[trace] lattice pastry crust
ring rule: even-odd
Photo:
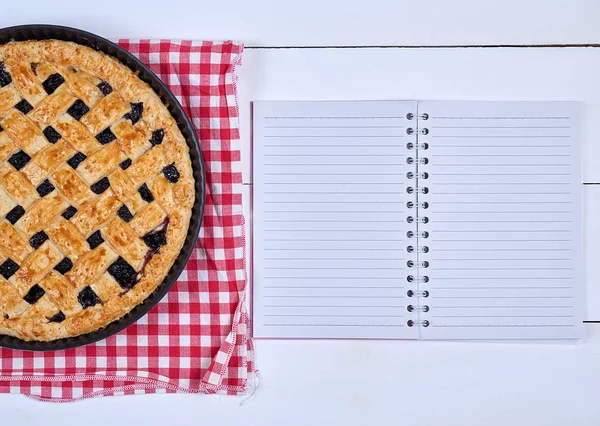
[[[27,340],[47,341],[92,332],[120,318],[147,298],[163,280],[179,253],[186,237],[195,196],[190,156],[186,142],[175,121],[154,91],[128,68],[111,57],[75,43],[48,40],[9,43],[0,47],[0,332]]]

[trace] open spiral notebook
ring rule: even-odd
[[[255,102],[253,106],[253,334],[258,338],[511,339],[576,339],[582,337],[583,293],[581,238],[580,126],[581,104],[569,102],[454,102],[414,101],[292,102]]]

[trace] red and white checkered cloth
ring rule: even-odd
[[[40,353],[0,349],[0,392],[24,394],[38,399],[62,402],[97,396],[166,392],[217,393],[239,394],[245,391],[247,380],[254,372],[252,341],[248,338],[249,324],[245,302],[245,248],[241,187],[242,183],[235,68],[240,63],[243,46],[230,42],[221,43],[181,41],[120,40],[119,44],[142,60],[164,81],[179,100],[197,130],[206,168],[207,191],[205,212],[199,239],[185,270],[171,290],[160,303],[134,325],[103,341],[71,350]]]

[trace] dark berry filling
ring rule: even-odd
[[[68,220],[74,216],[77,212],[77,210],[74,206],[70,206],[62,213],[62,217],[63,217]]]
[[[142,199],[147,202],[149,203],[154,201],[154,197],[152,193],[148,187],[146,183],[145,183],[139,187],[138,190]]]
[[[83,309],[94,306],[103,302],[101,300],[97,295],[90,286],[86,286],[86,287],[82,289],[78,296],[78,300],[81,305]]]
[[[88,113],[90,109],[82,100],[78,99],[71,105],[71,106],[67,111],[68,114],[71,115],[74,119],[79,120],[87,113]]]
[[[64,275],[65,274],[72,269],[73,265],[72,261],[67,257],[64,257],[54,268],[55,270],[60,273]]]
[[[150,143],[154,146],[161,144],[164,138],[164,130],[162,129],[158,129],[152,133],[152,135],[149,141]]]
[[[44,89],[49,95],[55,92],[57,88],[65,82],[65,79],[60,74],[56,73],[55,74],[51,74],[42,84],[42,85]]]
[[[136,272],[132,266],[125,260],[120,256],[116,261],[109,266],[107,270],[115,279],[119,285],[123,288],[128,290],[134,287],[141,277],[141,273]]]
[[[94,249],[105,241],[102,236],[100,230],[97,230],[97,231],[90,235],[87,239],[88,244],[89,244],[91,249]]]
[[[21,150],[9,157],[8,162],[17,170],[19,170],[23,168],[31,159],[31,158],[28,154]]]
[[[50,323],[51,322],[55,322],[59,323],[64,321],[66,318],[63,312],[61,311],[59,311],[59,312],[55,314],[50,318],[48,319]]]
[[[128,158],[127,159],[120,163],[120,165],[121,169],[125,170],[131,166],[132,162],[132,160]]]
[[[37,284],[30,288],[30,289],[26,295],[23,298],[26,302],[33,305],[35,303],[42,297],[45,293],[44,289]]]
[[[76,169],[79,165],[80,163],[84,161],[87,157],[86,155],[80,152],[78,152],[70,158],[67,162],[73,169]]]
[[[142,239],[146,244],[154,253],[159,253],[160,247],[167,244],[166,234],[169,223],[169,217],[166,217],[162,223],[159,227],[143,236]]]
[[[47,126],[43,131],[43,133],[47,140],[51,143],[56,143],[62,136],[51,126]]]
[[[133,215],[127,207],[126,205],[122,205],[117,212],[117,214],[123,221],[128,222],[132,220],[133,219]]]
[[[54,191],[55,187],[52,183],[51,184],[47,178],[46,180],[41,183],[36,189],[38,193],[41,197],[43,197]]]
[[[97,194],[101,194],[107,190],[110,186],[110,183],[108,177],[105,177],[93,184],[90,187],[93,192]]]
[[[26,100],[24,99],[15,105],[15,108],[24,114],[28,114],[32,109],[33,111],[33,106]]]
[[[180,178],[180,175],[177,169],[174,164],[174,163],[171,164],[163,168],[163,173],[166,178],[169,182],[174,183],[178,182]]]
[[[113,89],[112,88],[107,82],[103,81],[102,82],[97,85],[97,86],[103,95],[105,95],[105,96],[111,93]]]
[[[117,138],[116,137],[109,127],[105,129],[96,135],[96,139],[103,145],[105,145],[115,140]]]
[[[22,206],[18,205],[12,209],[7,213],[5,217],[10,223],[14,225],[25,213],[25,209]]]
[[[20,268],[18,264],[12,260],[13,259],[7,258],[0,266],[0,274],[6,279],[8,279]]]
[[[4,87],[12,82],[12,78],[9,72],[5,70],[4,63],[0,61],[0,87]]]
[[[131,107],[131,112],[125,114],[124,118],[127,119],[131,120],[132,124],[136,124],[142,117],[142,116],[144,108],[142,101],[138,103],[130,103]]]
[[[49,237],[48,236],[44,231],[40,231],[32,236],[29,241],[30,246],[34,248],[35,249],[39,248]]]

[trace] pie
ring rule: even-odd
[[[0,334],[14,336],[24,340],[46,341],[75,336],[95,331],[122,317],[146,299],[162,282],[179,254],[187,235],[195,194],[189,150],[176,122],[158,96],[127,67],[112,57],[78,44],[56,40],[13,42],[0,46]]]

